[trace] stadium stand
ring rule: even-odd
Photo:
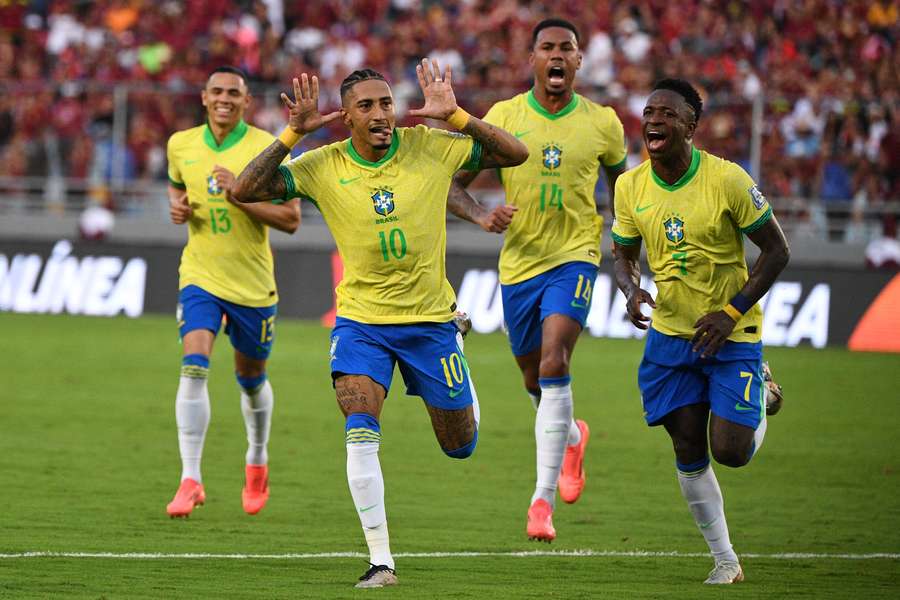
[[[675,3],[668,0],[568,0],[552,4],[530,0],[310,0],[302,2],[261,1],[12,0],[0,6],[0,210],[80,211],[90,199],[120,212],[141,212],[165,181],[165,140],[171,131],[191,126],[200,118],[194,97],[210,68],[228,62],[250,73],[257,102],[248,116],[256,125],[275,131],[285,122],[276,92],[301,71],[318,72],[329,104],[336,105],[338,84],[347,71],[365,65],[381,70],[392,80],[400,116],[417,97],[414,66],[423,55],[433,56],[454,67],[454,83],[462,105],[480,115],[495,101],[526,89],[530,83],[525,57],[532,25],[552,12],[580,23],[585,57],[579,85],[581,93],[614,106],[625,125],[632,165],[640,160],[639,113],[653,80],[665,76],[687,78],[701,87],[710,110],[701,123],[699,145],[742,164],[760,180],[795,239],[829,240],[863,244],[879,236],[885,217],[900,214],[900,86],[898,80],[900,19],[897,2],[856,0],[693,0]],[[308,147],[343,137],[339,125],[305,141]]]

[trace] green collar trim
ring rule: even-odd
[[[392,141],[387,153],[376,162],[369,161],[364,158],[357,152],[352,143],[352,138],[347,140],[347,151],[352,159],[359,164],[366,167],[375,168],[379,167],[391,159],[396,153],[399,147],[399,134],[395,128],[392,135]]]
[[[215,152],[222,152],[236,145],[246,134],[249,128],[245,121],[241,120],[230,133],[226,136],[221,145],[217,144],[216,140],[207,122],[203,132],[203,139],[206,145]]]
[[[690,165],[686,172],[673,184],[669,184],[662,180],[653,170],[651,165],[651,175],[655,183],[665,190],[670,191],[675,191],[688,184],[693,178],[699,169],[701,158],[701,152],[692,145],[692,157]]]
[[[574,92],[572,98],[568,104],[557,113],[551,113],[544,108],[535,97],[533,88],[527,92],[527,103],[537,113],[551,120],[555,120],[563,117],[574,111],[580,100],[580,96]]]

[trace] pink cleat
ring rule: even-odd
[[[265,505],[269,497],[268,474],[268,465],[251,465],[247,464],[245,470],[245,485],[242,491],[242,498],[243,508],[246,513],[250,515],[254,515],[261,511]]]
[[[542,499],[537,499],[531,506],[528,511],[528,518],[526,531],[529,540],[538,541],[545,541],[549,543],[556,537],[556,533],[552,523],[552,508],[548,502]]]
[[[578,500],[584,488],[586,477],[583,467],[586,446],[590,435],[589,427],[584,420],[576,420],[576,424],[581,432],[581,439],[578,444],[567,446],[558,483],[558,491],[563,501],[571,504]]]
[[[168,515],[173,518],[178,517],[188,517],[195,506],[203,505],[205,501],[205,491],[203,485],[191,478],[182,480],[174,498],[167,506],[166,510]]]

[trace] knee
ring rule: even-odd
[[[548,351],[541,359],[540,366],[540,373],[541,377],[561,377],[569,374],[569,358],[566,352],[562,349]]]
[[[449,450],[441,444],[442,451],[449,457],[459,459],[464,459],[469,457],[473,454],[477,444],[478,436],[478,430],[475,429],[471,440],[467,444],[455,449]]]
[[[717,443],[714,440],[711,444],[711,453],[716,462],[725,466],[736,468],[744,466],[749,462],[752,452],[750,449],[736,447],[736,445]]]
[[[255,375],[247,375],[239,371],[235,373],[236,379],[240,387],[248,393],[252,393],[260,389],[267,380],[267,376],[264,370],[260,373]]]

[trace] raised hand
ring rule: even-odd
[[[442,76],[437,60],[423,59],[420,65],[416,67],[417,78],[425,99],[425,104],[422,108],[410,110],[408,115],[445,120],[455,112],[458,106],[451,84],[452,76],[451,67],[447,67],[446,71]]]
[[[633,292],[627,297],[626,303],[626,307],[629,318],[634,326],[639,329],[644,330],[648,329],[651,318],[643,314],[639,305],[646,303],[653,308],[657,308],[655,302],[649,292],[643,289],[635,288]]]
[[[287,94],[282,93],[281,98],[289,111],[289,125],[292,130],[301,135],[310,133],[341,116],[341,111],[336,111],[323,116],[319,112],[318,108],[319,88],[318,79],[315,75],[310,79],[306,73],[302,73],[300,79],[292,78],[294,98],[292,101]]]

